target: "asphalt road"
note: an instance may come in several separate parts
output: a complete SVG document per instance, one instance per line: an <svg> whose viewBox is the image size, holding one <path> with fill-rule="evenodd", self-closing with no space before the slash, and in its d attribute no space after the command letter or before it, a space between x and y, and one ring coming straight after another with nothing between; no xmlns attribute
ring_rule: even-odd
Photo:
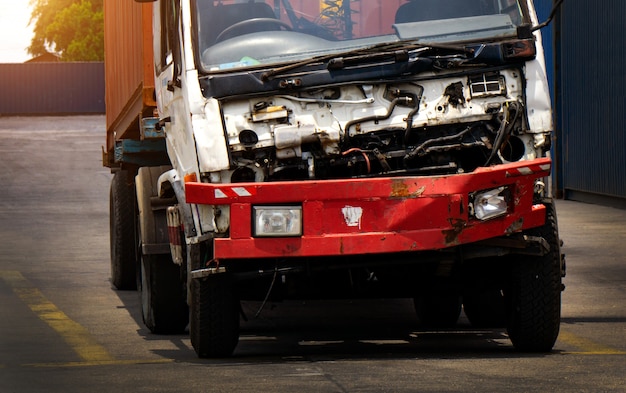
<svg viewBox="0 0 626 393"><path fill-rule="evenodd" d="M141 324L137 293L113 291L109 282L108 205L110 172L101 166L101 147L104 142L104 116L0 118L0 392L372 392L625 392L626 388L626 211L562 200L557 205L568 270L564 295L561 333L552 354L535 355L515 353L503 330L473 330L462 317L458 330L418 332L410 302L396 300L289 303L270 304L259 317L244 324L241 341L232 359L197 360L187 336L159 336L150 334ZM253 316L260 304L246 303L247 314Z"/></svg>

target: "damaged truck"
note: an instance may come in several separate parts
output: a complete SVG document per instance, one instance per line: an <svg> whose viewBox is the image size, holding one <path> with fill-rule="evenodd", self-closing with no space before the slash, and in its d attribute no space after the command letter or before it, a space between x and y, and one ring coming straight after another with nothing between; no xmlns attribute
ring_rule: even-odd
<svg viewBox="0 0 626 393"><path fill-rule="evenodd" d="M418 324L431 328L454 327L463 309L472 326L505 328L514 347L521 351L551 351L558 335L565 264L560 251L556 213L550 190L552 114L539 24L532 0L113 0L105 2L107 140L102 159L113 175L110 193L111 276L115 288L140 290L143 321L151 332L162 334L188 332L198 357L230 357L238 343L242 316L240 302L250 300L369 298L413 298Z"/></svg>

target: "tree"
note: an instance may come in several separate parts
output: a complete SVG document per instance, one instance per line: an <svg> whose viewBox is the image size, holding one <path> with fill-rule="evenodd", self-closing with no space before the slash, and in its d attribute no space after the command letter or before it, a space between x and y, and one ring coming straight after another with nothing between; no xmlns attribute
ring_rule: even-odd
<svg viewBox="0 0 626 393"><path fill-rule="evenodd" d="M51 52L58 54L62 61L102 61L104 57L104 33L103 0L30 0L33 8L30 23L34 22L34 35L28 51L32 56L37 56Z"/></svg>

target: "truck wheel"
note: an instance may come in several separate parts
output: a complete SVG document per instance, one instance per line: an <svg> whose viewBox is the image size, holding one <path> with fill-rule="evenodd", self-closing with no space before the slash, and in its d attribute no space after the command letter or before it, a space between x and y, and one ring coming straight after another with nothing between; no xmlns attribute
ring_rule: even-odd
<svg viewBox="0 0 626 393"><path fill-rule="evenodd" d="M183 333L189 321L189 310L186 301L186 294L185 281L180 266L174 263L169 252L165 253L150 253L144 254L144 246L157 247L165 245L169 251L169 238L167 225L166 212L163 207L153 208L151 200L158 196L157 183L158 177L169 168L165 167L144 167L139 169L136 179L136 191L139 214L138 237L141 241L140 249L141 253L141 286L140 291L143 321L145 325L151 332L159 334L168 334Z"/></svg>
<svg viewBox="0 0 626 393"><path fill-rule="evenodd" d="M205 358L227 357L231 355L238 343L240 322L239 317L239 301L235 293L231 278L226 273L201 279L191 279L191 286L190 336L192 345L198 357Z"/></svg>
<svg viewBox="0 0 626 393"><path fill-rule="evenodd" d="M134 185L127 183L128 175L127 171L119 171L114 174L111 184L110 191L110 243L111 265L111 280L113 285L119 290L135 290L137 287L136 261L137 257L136 248L135 228L136 220L135 197Z"/></svg>
<svg viewBox="0 0 626 393"><path fill-rule="evenodd" d="M469 321L474 327L487 328L502 328L506 326L507 317L506 316L506 308L504 296L500 290L490 290L486 292L464 295L463 298L463 305L464 311Z"/></svg>
<svg viewBox="0 0 626 393"><path fill-rule="evenodd" d="M518 350L528 352L546 352L551 351L558 336L560 324L561 296L562 285L561 280L561 261L560 244L555 209L549 202L546 206L546 222L544 226L527 231L527 235L545 238L550 247L550 251L542 257L535 257L521 256L516 260L512 270L510 286L507 297L508 309L508 317L507 330L514 347Z"/></svg>
<svg viewBox="0 0 626 393"><path fill-rule="evenodd" d="M167 255L143 255L141 263L141 297L142 315L145 326L154 334L175 334L184 332L187 325L189 316L188 309L185 299L185 292L180 280L180 267L174 264Z"/></svg>
<svg viewBox="0 0 626 393"><path fill-rule="evenodd" d="M455 326L460 315L461 309L461 299L458 295L440 294L431 294L427 295L422 295L414 298L414 305L419 325L423 327L438 328L450 328Z"/></svg>

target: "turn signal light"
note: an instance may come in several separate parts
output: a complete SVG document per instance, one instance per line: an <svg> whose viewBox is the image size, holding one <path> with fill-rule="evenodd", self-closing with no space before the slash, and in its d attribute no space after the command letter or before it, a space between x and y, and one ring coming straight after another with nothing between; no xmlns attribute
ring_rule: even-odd
<svg viewBox="0 0 626 393"><path fill-rule="evenodd" d="M197 182L197 177L196 173L189 173L184 176L184 182L186 183Z"/></svg>
<svg viewBox="0 0 626 393"><path fill-rule="evenodd" d="M505 59L531 59L535 58L537 53L534 38L525 39L506 42L502 44L502 52Z"/></svg>

